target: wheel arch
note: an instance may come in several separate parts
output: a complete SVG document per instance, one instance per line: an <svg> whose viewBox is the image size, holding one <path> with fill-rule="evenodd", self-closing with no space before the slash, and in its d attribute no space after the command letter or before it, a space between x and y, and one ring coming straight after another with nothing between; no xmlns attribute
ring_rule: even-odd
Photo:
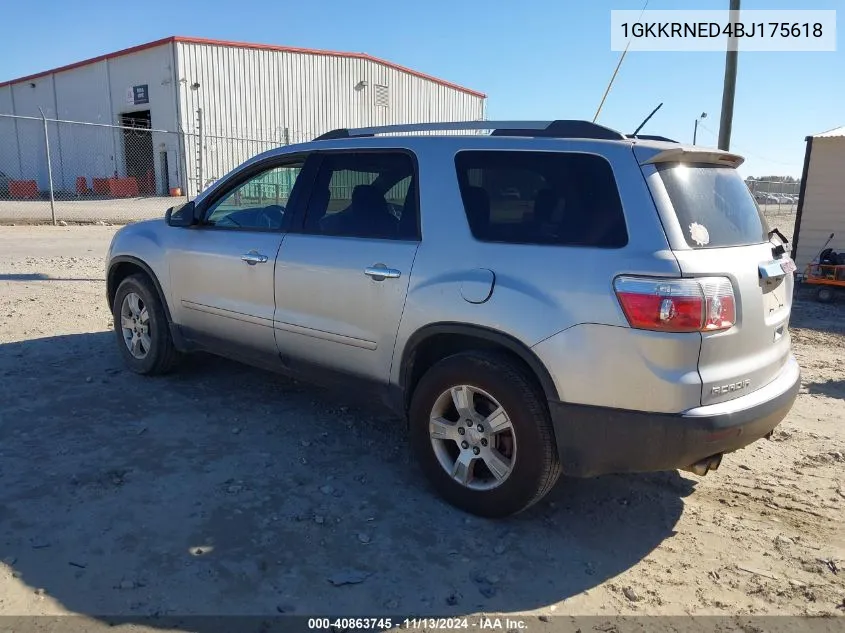
<svg viewBox="0 0 845 633"><path fill-rule="evenodd" d="M140 259L133 256L124 255L114 257L109 264L107 276L107 297L110 311L112 309L115 295L120 284L126 277L140 272L149 277L153 284L164 311L169 324L173 322L168 304L158 278L150 266Z"/></svg>
<svg viewBox="0 0 845 633"><path fill-rule="evenodd" d="M443 322L424 326L410 336L403 350L399 374L400 386L406 410L416 384L428 368L441 359L459 352L478 349L503 352L523 365L540 388L547 400L559 400L559 394L550 373L542 362L530 348L514 337L498 330L482 326L456 322Z"/></svg>

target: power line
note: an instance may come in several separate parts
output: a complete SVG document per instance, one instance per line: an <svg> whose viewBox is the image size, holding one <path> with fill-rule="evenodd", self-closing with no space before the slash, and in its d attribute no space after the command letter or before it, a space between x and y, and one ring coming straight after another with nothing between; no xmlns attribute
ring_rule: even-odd
<svg viewBox="0 0 845 633"><path fill-rule="evenodd" d="M734 147L743 154L753 158L775 164L792 167L800 166L801 163L796 162L794 163L790 163L767 158L748 150L745 148L734 144ZM718 134L706 126L702 123L699 123L699 128L704 130L714 137L718 139Z"/></svg>

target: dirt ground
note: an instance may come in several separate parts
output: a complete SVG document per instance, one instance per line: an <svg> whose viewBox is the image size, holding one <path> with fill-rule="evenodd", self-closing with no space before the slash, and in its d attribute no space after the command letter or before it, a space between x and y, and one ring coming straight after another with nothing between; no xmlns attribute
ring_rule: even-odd
<svg viewBox="0 0 845 633"><path fill-rule="evenodd" d="M805 383L794 408L772 438L725 457L719 471L702 478L677 472L562 481L544 502L511 520L490 521L464 515L434 497L410 458L401 420L339 394L211 357L194 356L179 373L163 378L142 378L123 370L106 308L103 257L114 227L0 227L0 615L109 614L115 616L209 614L478 614L709 614L713 615L812 614L845 615L845 369L845 303L825 307L799 296L793 312L792 336Z"/></svg>
<svg viewBox="0 0 845 633"><path fill-rule="evenodd" d="M57 199L54 204L56 220L70 224L80 222L90 223L99 222L118 224L151 218L162 217L168 207L183 203L186 199L182 197L146 197L97 200L75 199ZM35 224L51 222L52 213L49 200L0 200L0 224Z"/></svg>

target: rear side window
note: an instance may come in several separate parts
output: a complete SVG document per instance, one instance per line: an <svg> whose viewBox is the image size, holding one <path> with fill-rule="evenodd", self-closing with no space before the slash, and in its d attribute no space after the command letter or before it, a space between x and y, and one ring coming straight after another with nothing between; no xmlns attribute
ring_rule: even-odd
<svg viewBox="0 0 845 633"><path fill-rule="evenodd" d="M609 164L604 158L592 154L551 152L505 151L464 151L456 155L456 166L461 193L470 228L475 238L482 241L531 244L620 248L627 244L628 238L624 215L614 176Z"/></svg>
<svg viewBox="0 0 845 633"><path fill-rule="evenodd" d="M658 171L674 208L687 244L694 248L708 248L737 246L761 243L767 240L768 226L748 188L735 169L725 166L673 163L658 166Z"/></svg>

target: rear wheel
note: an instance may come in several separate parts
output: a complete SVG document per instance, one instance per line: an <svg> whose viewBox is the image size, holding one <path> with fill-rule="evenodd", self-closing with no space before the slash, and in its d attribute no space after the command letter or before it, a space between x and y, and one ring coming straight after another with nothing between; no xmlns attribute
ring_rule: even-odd
<svg viewBox="0 0 845 633"><path fill-rule="evenodd" d="M128 277L121 282L116 292L112 308L115 333L119 348L126 364L134 372L145 375L163 374L173 369L180 356L174 346L164 308L149 278L142 274L136 274Z"/></svg>
<svg viewBox="0 0 845 633"><path fill-rule="evenodd" d="M443 359L430 368L419 382L413 394L410 410L410 431L412 447L427 477L434 487L447 501L468 512L487 517L502 517L520 512L538 501L550 490L560 474L560 466L548 411L542 394L522 368L506 357L486 352L466 352Z"/></svg>
<svg viewBox="0 0 845 633"><path fill-rule="evenodd" d="M834 291L828 287L822 286L818 288L816 295L817 300L822 303L831 303L834 299Z"/></svg>

